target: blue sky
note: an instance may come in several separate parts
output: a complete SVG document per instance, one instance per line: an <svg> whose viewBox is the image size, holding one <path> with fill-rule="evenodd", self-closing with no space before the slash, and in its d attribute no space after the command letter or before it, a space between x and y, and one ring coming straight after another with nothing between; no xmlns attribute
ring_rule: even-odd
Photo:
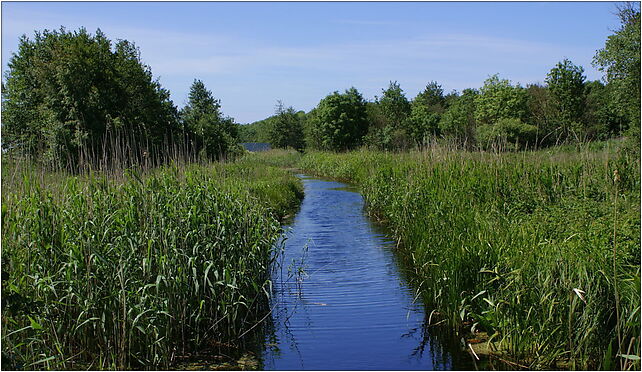
<svg viewBox="0 0 642 372"><path fill-rule="evenodd" d="M354 86L368 99L373 99L392 80L398 81L410 99L434 79L448 91L480 86L489 75L499 73L501 77L523 85L543 81L548 71L560 60L567 58L584 67L589 80L599 79L602 75L591 66L592 57L619 25L613 2L544 2L538 3L508 2L348 2L268 3L166 2L6 2L2 3L2 64L4 72L22 34L33 35L33 30L52 29L64 26L71 31L83 26L93 33L98 27L111 39L128 39L140 47L142 58L165 88L170 89L174 103L181 107L186 103L189 87L195 78L201 79L221 102L224 113L245 124L272 115L277 98L299 110L310 111L326 94Z"/></svg>

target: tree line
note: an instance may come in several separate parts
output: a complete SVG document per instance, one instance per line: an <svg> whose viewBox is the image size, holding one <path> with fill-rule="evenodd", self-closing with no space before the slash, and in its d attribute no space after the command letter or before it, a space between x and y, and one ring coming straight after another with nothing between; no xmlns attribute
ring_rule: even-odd
<svg viewBox="0 0 642 372"><path fill-rule="evenodd" d="M538 148L564 143L600 140L627 134L639 139L640 119L640 6L629 3L617 9L622 26L606 40L604 48L598 50L592 64L606 75L603 81L587 81L582 67L565 58L550 69L545 78L545 83L522 86L496 75L490 76L479 89L464 89L461 93L454 91L446 94L439 83L432 81L413 99L409 100L398 83L392 82L372 101L366 101L354 86L342 93L336 91L322 99L316 107L307 113L300 112L294 117L294 108L283 109L282 102L272 117L242 127L243 141L269 142L275 147L309 148L336 151L342 151L364 146L385 150L421 148L438 141L445 141L461 148L511 150ZM303 139L291 137L291 142L282 137L281 132L304 133Z"/></svg>
<svg viewBox="0 0 642 372"><path fill-rule="evenodd" d="M617 10L622 24L595 55L593 65L605 74L604 81L586 81L583 68L566 59L551 68L543 84L518 85L497 75L490 76L480 88L446 93L438 82L431 82L411 101L397 82L391 82L381 95L368 102L354 86L342 92L335 91L324 98L307 114L278 102L273 117L248 125L240 125L221 111L221 103L199 79L193 81L186 106L180 109L171 101L169 92L153 76L150 67L142 63L139 48L127 40L110 41L99 29L93 36L83 28L73 33L64 29L36 32L33 38L21 37L17 52L11 57L2 87L2 150L74 169L83 164L126 162L133 164L160 162L180 154L195 159L218 160L240 153L239 142L269 142L275 147L307 148L340 151L366 146L383 150L422 148L437 141L447 141L463 148L512 150L607 138L627 134L639 138L640 116L640 4L628 3Z"/></svg>

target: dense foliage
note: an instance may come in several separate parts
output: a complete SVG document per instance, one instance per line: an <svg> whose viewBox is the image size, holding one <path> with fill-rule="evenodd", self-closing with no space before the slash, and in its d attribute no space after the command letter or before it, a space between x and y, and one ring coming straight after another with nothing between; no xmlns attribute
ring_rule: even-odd
<svg viewBox="0 0 642 372"><path fill-rule="evenodd" d="M274 116L267 117L268 118L251 123L239 125L238 128L239 142L251 142L270 143L270 130L273 126Z"/></svg>
<svg viewBox="0 0 642 372"><path fill-rule="evenodd" d="M220 101L214 98L211 92L207 90L203 82L199 80L195 80L190 88L188 104L181 110L180 115L187 134L187 138L194 152L198 153L201 158L212 159L220 159L227 155L232 150L236 148L237 132L237 127L232 118L222 116Z"/></svg>
<svg viewBox="0 0 642 372"><path fill-rule="evenodd" d="M281 149L292 148L297 150L301 150L305 147L303 128L301 117L297 113L291 106L286 108L281 101L278 101L275 115L272 120L269 130L269 141L274 148L283 148Z"/></svg>
<svg viewBox="0 0 642 372"><path fill-rule="evenodd" d="M620 114L628 118L628 123L639 137L640 119L640 82L641 78L640 71L641 66L640 31L641 26L640 13L640 3L629 2L619 8L618 12L621 22L621 28L608 38L604 48L598 51L594 59L594 65L606 74L606 82L612 87L610 99L615 102L615 107Z"/></svg>
<svg viewBox="0 0 642 372"><path fill-rule="evenodd" d="M200 81L195 81L190 91L189 103L180 113L169 97L169 93L153 77L150 68L141 62L140 53L133 43L122 39L113 44L99 29L93 36L84 29L73 32L63 30L36 32L33 39L22 36L17 51L10 60L3 93L2 145L4 150L73 170L85 164L142 164L152 160L156 165L176 155L176 151L199 153L207 158L220 158L235 150L237 130L232 118L222 116L219 103Z"/></svg>
<svg viewBox="0 0 642 372"><path fill-rule="evenodd" d="M428 84L424 90L417 95L411 104L411 112L406 124L407 134L420 149L427 141L427 137L431 137L435 138L440 132L439 123L447 106L447 102L442 88L438 83L433 81Z"/></svg>
<svg viewBox="0 0 642 372"><path fill-rule="evenodd" d="M561 137L567 138L574 136L576 140L581 140L577 136L582 134L583 129L582 121L586 102L585 93L585 78L582 67L574 65L570 60L566 59L554 66L547 76L546 81L550 93L551 101L559 128Z"/></svg>
<svg viewBox="0 0 642 372"><path fill-rule="evenodd" d="M180 358L224 344L239 347L243 337L267 312L267 301L271 288L269 272L273 249L281 233L280 219L294 207L302 196L302 188L297 178L285 171L255 163L241 162L208 166L166 167L145 173L132 171L121 177L98 175L72 177L2 164L2 364L5 369L166 369Z"/></svg>
<svg viewBox="0 0 642 372"><path fill-rule="evenodd" d="M136 146L129 155L139 159L143 153L155 155L160 152L169 139L181 136L177 110L169 98L169 92L153 79L150 68L142 64L138 49L130 42L121 40L113 45L99 29L95 35L88 34L84 28L74 33L62 30L37 32L32 40L24 36L20 40L18 51L10 60L3 100L2 144L4 149L10 149L52 162L77 164L83 154L86 158L111 157L115 150L114 143L106 143L109 134Z"/></svg>
<svg viewBox="0 0 642 372"><path fill-rule="evenodd" d="M311 143L313 147L322 149L338 151L355 148L361 145L363 138L367 133L368 127L366 108L366 104L361 94L354 87L347 90L343 93L335 92L322 99L318 105L310 114Z"/></svg>

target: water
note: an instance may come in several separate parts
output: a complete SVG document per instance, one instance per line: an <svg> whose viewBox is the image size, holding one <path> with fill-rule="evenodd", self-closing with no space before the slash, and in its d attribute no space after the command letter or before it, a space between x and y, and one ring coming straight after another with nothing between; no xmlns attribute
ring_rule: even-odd
<svg viewBox="0 0 642 372"><path fill-rule="evenodd" d="M267 151L271 149L271 145L269 143L253 142L249 142L245 143L241 143L239 144L245 148L243 149L253 152L258 152Z"/></svg>
<svg viewBox="0 0 642 372"><path fill-rule="evenodd" d="M282 265L273 276L275 296L273 300L272 327L267 333L261 357L265 369L284 370L404 370L427 369L470 369L469 357L447 341L438 340L425 330L426 310L419 300L414 302L414 292L404 279L393 253L395 244L364 215L362 196L341 183L303 177L305 196L299 212L289 227Z"/></svg>

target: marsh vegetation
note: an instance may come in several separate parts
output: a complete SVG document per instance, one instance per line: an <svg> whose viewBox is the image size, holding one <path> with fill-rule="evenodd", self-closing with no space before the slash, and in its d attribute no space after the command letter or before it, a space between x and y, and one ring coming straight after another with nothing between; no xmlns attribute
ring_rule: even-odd
<svg viewBox="0 0 642 372"><path fill-rule="evenodd" d="M110 41L102 31L37 31L32 38L24 36L9 62L2 91L2 362L6 369L147 369L175 367L198 353L227 348L247 352L246 341L269 318L274 264L282 241L282 219L295 211L304 195L301 183L287 168L352 183L361 191L367 212L387 226L398 258L412 270L411 285L426 306L427 327L444 324L462 335L472 353L483 350L471 340L483 341L486 356L527 368L640 369L640 6L629 2L616 10L622 24L596 53L592 64L605 75L601 81L587 81L583 68L564 58L550 69L542 84L521 85L494 74L479 87L447 92L434 80L410 100L396 80L370 101L354 87L328 94L310 112L299 111L279 101L272 117L244 126L223 113L222 104L199 78L193 80L186 105L179 109L142 59L140 50L128 40ZM248 153L239 142L269 142L276 151Z"/></svg>

